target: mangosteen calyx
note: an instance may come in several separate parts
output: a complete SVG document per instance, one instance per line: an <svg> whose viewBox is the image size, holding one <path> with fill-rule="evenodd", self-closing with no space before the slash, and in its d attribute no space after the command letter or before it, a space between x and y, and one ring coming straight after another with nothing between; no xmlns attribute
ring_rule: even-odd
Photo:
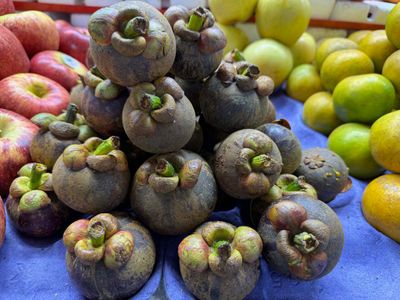
<svg viewBox="0 0 400 300"><path fill-rule="evenodd" d="M229 63L233 63L243 61L245 61L245 57L244 57L243 53L236 48L235 48L225 55L224 60L225 62Z"/></svg>
<svg viewBox="0 0 400 300"><path fill-rule="evenodd" d="M246 226L241 226L237 228L231 224L220 221L210 222L203 225L193 234L185 238L180 244L178 248L178 254L181 263L194 272L204 272L208 269L218 276L223 277L230 277L235 276L243 264L253 264L258 260L262 250L262 242L261 238L255 230Z"/></svg>
<svg viewBox="0 0 400 300"><path fill-rule="evenodd" d="M73 222L65 231L63 237L63 241L67 251L75 255L81 263L87 265L94 264L102 260L107 268L115 270L120 268L127 264L132 255L134 248L134 236L128 231L120 230L117 218L108 213L103 213L95 216L90 220L83 219Z"/></svg>
<svg viewBox="0 0 400 300"><path fill-rule="evenodd" d="M309 280L316 278L324 271L328 263L327 253L325 251L329 243L330 235L330 228L324 223L315 219L308 219L307 212L303 206L292 201L283 200L273 205L266 211L267 219L276 231L276 249L287 262L290 272L294 275L302 279Z"/></svg>
<svg viewBox="0 0 400 300"><path fill-rule="evenodd" d="M100 72L96 66L94 66L85 74L84 79L84 84L94 89L94 95L98 98L105 100L111 100L115 99L121 95L125 88L119 85L112 82L108 79Z"/></svg>

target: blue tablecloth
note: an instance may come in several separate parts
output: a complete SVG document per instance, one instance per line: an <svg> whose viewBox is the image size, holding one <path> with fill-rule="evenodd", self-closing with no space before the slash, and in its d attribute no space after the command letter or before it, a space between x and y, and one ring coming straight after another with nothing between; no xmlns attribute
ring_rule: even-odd
<svg viewBox="0 0 400 300"><path fill-rule="evenodd" d="M330 205L337 213L343 225L345 240L343 254L336 268L328 275L321 279L309 283L284 277L274 272L270 272L266 263L262 259L261 274L257 287L246 299L256 300L265 299L385 299L400 299L400 285L398 281L400 277L400 245L374 229L363 218L360 207L361 195L367 183L353 179L353 188L348 192L337 197ZM6 241L0 251L0 299L82 299L69 278L65 266L65 250L60 235L53 239L41 240L22 236L7 223ZM154 238L157 246L157 263L150 279L133 299L164 299L183 300L193 299L180 278L178 265L177 246L183 237L162 237L158 236ZM285 118L289 120L294 131L301 141L303 149L319 146L326 147L326 137L307 128L301 121L302 105L279 93L273 96L273 101L277 109L279 118ZM224 220L240 226L243 222L240 216L240 211L238 207L231 210L214 213L212 219Z"/></svg>

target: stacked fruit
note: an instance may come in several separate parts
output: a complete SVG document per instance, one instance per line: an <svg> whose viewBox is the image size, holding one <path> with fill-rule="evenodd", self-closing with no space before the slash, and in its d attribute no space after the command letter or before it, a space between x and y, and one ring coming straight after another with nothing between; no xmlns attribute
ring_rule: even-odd
<svg viewBox="0 0 400 300"><path fill-rule="evenodd" d="M35 237L49 236L61 229L79 213L92 216L74 222L65 230L63 239L67 252L66 258L68 271L82 293L89 298L123 298L133 295L145 284L152 272L157 257L150 232L129 214L112 211L118 208L123 209L127 197L137 218L155 233L167 235L194 233L183 239L177 250L182 278L190 292L200 299L242 299L252 291L258 281L260 256L264 247L264 257L272 268L279 272L305 280L320 278L332 270L340 257L343 245L343 231L337 216L327 204L348 187L348 170L342 159L329 150L317 148L302 151L299 141L285 121L271 123L275 118L275 109L269 97L274 88L274 80L262 74L259 67L245 60L239 52L231 50L222 61L226 39L210 11L201 7L190 10L183 7L171 7L163 15L150 5L139 1L125 1L97 11L89 20L90 56L94 64L82 77L82 87L74 92L74 102L55 110L37 110L26 126L36 134L24 146L34 162L26 164L30 156L18 168L18 175L9 188L6 206L11 223L20 231ZM251 205L250 219L253 227L233 225L222 221L207 222L218 202L233 202L237 198ZM31 94L47 94L42 85L32 84ZM11 111L7 118L19 119Z"/></svg>

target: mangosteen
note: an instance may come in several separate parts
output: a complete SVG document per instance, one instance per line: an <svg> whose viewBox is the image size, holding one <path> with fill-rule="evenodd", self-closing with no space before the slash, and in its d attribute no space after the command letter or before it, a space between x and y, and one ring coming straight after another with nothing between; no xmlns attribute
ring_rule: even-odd
<svg viewBox="0 0 400 300"><path fill-rule="evenodd" d="M318 201L317 193L313 186L312 186L305 181L304 177L297 177L291 174L283 174L279 176L279 177L274 186L264 195L259 198L252 200L251 207L251 221L253 225L257 226L262 215L269 206L275 202L280 201L284 197L289 195L298 194L304 194L309 196Z"/></svg>
<svg viewBox="0 0 400 300"><path fill-rule="evenodd" d="M195 129L196 121L195 113L192 105L189 100L185 97L184 92L174 79L167 77L162 77L151 83L142 83L135 86L132 91L124 107L122 118L125 131L132 143L146 152L155 153L164 153L177 151L187 144L191 138Z"/></svg>
<svg viewBox="0 0 400 300"><path fill-rule="evenodd" d="M201 80L212 74L218 67L223 57L223 49L225 48L227 41L223 32L219 29L215 23L215 19L211 12L207 9L202 7L198 7L190 10L183 6L171 6L164 14L173 29L176 40L176 55L174 63L170 72L174 75L185 80Z"/></svg>
<svg viewBox="0 0 400 300"><path fill-rule="evenodd" d="M255 128L265 123L270 116L269 110L270 106L268 97L273 91L273 82L271 78L267 76L260 76L260 71L257 66L244 61L234 63L229 63L223 62L218 70L205 82L201 91L199 100L202 112L207 123L220 130L230 133L242 129Z"/></svg>
<svg viewBox="0 0 400 300"><path fill-rule="evenodd" d="M30 154L33 161L45 164L49 170L51 170L59 156L63 153L64 149L70 145L75 144L80 144L96 134L87 124L83 116L77 113L78 109L76 105L70 102L67 111L57 116L47 113L40 113L32 117L31 121L40 127L40 130L33 139L30 149Z"/></svg>
<svg viewBox="0 0 400 300"><path fill-rule="evenodd" d="M220 187L224 192L233 197L239 199L248 199L257 198L267 193L275 183L281 173L282 165L281 155L277 146L268 136L257 130L251 129L244 129L233 133L226 138L220 145L217 150L215 160L215 174Z"/></svg>
<svg viewBox="0 0 400 300"><path fill-rule="evenodd" d="M341 255L344 241L342 226L336 214L328 205L309 196L304 194L286 196L283 200L272 205L263 215L259 224L258 231L263 241L264 246L263 255L269 266L274 270L286 275L291 275L299 279L306 280L311 280L323 277L329 273L336 265Z"/></svg>
<svg viewBox="0 0 400 300"><path fill-rule="evenodd" d="M346 189L349 180L348 173L348 169L342 158L335 153L325 148L312 148L303 151L300 165L295 173L298 176L304 176L305 180L313 186L317 191L319 199L327 203L331 201L341 192Z"/></svg>
<svg viewBox="0 0 400 300"><path fill-rule="evenodd" d="M55 193L62 202L71 208L79 212L92 214L102 212L106 212L111 210L123 202L128 192L130 177L130 173L127 160L124 153L119 150L119 138L113 136L105 140L95 137L88 139L84 144L78 145L72 145L66 148L63 153L55 163L53 171L53 182Z"/></svg>
<svg viewBox="0 0 400 300"><path fill-rule="evenodd" d="M185 96L189 99L193 106L197 115L199 115L201 112L199 101L200 92L203 84L204 82L200 80L198 81L185 80L177 77L175 79L176 81L183 90L185 94Z"/></svg>
<svg viewBox="0 0 400 300"><path fill-rule="evenodd" d="M266 122L269 123L274 122L272 121L276 120L276 109L274 105L270 99L268 102L268 113L266 118Z"/></svg>
<svg viewBox="0 0 400 300"><path fill-rule="evenodd" d="M211 215L217 201L217 186L211 169L204 159L198 155L189 151L182 150L178 152L158 155L154 156L148 160L140 167L136 173L130 197L132 208L142 222L151 229L159 234L176 235L188 232L207 220Z"/></svg>
<svg viewBox="0 0 400 300"><path fill-rule="evenodd" d="M237 227L225 222L218 221L214 222L207 222L201 226L192 234L183 239L178 248L178 252L181 275L186 286L193 295L199 299L203 300L226 299L232 300L237 299L244 299L255 287L259 278L260 273L259 266L259 258L262 251L262 241L258 233L250 227L244 226Z"/></svg>
<svg viewBox="0 0 400 300"><path fill-rule="evenodd" d="M173 65L176 52L176 44L173 31L166 18L154 7L142 1L122 1L110 6L98 10L89 18L88 29L91 37L90 44L90 52L95 64L102 74L113 82L123 86L133 86L141 82L150 82L167 74Z"/></svg>
<svg viewBox="0 0 400 300"><path fill-rule="evenodd" d="M52 174L46 173L47 169L45 165L37 163L31 163L23 166L18 172L19 177L14 180L10 187L9 195L6 202L6 207L11 224L20 231L30 236L37 237L47 237L52 235L64 228L71 215L71 210L59 201L53 190Z"/></svg>
<svg viewBox="0 0 400 300"><path fill-rule="evenodd" d="M112 135L123 135L124 131L122 121L122 113L124 105L129 95L129 90L114 83L107 79L100 73L96 67L94 67L89 71L88 71L84 79L86 86L83 93L81 108L82 114L84 115L87 122L97 133L104 137L108 137Z"/></svg>
<svg viewBox="0 0 400 300"><path fill-rule="evenodd" d="M282 173L286 173L291 174L297 169L300 164L302 155L301 145L300 142L294 133L289 129L281 125L272 123L267 123L257 128L257 130L261 131L272 139L278 147L280 151L282 158L283 165L282 169Z"/></svg>
<svg viewBox="0 0 400 300"><path fill-rule="evenodd" d="M152 238L148 230L126 213L103 213L95 216L89 220L83 219L74 222L64 232L63 241L66 248L66 263L68 272L71 278L85 297L91 299L124 299L133 295L147 282L152 272L155 263L156 253Z"/></svg>
<svg viewBox="0 0 400 300"><path fill-rule="evenodd" d="M199 118L201 117L196 117L196 123L194 132L191 138L187 144L183 147L184 149L189 150L194 152L199 153L203 146L204 137L202 128L199 122Z"/></svg>

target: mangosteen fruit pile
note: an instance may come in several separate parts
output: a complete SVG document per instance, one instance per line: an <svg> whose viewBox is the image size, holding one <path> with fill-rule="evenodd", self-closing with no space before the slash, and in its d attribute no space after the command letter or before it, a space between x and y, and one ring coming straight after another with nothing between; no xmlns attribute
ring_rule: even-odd
<svg viewBox="0 0 400 300"><path fill-rule="evenodd" d="M327 275L338 262L343 246L343 230L335 213L325 202L332 201L348 184L348 170L342 159L327 149L301 149L301 143L285 121L275 122L275 108L269 98L275 88L271 78L261 75L259 67L246 61L238 51L233 51L223 58L226 39L210 11L200 6L192 10L182 7L171 7L164 14L142 1L123 1L96 11L89 20L90 50L94 65L83 78L82 86L74 92L74 101L62 115L38 114L31 120L41 128L33 142L30 151L34 163L23 166L11 186L6 206L11 223L21 232L36 237L50 236L65 228L63 240L66 250L66 264L69 275L82 294L89 299L119 299L133 296L151 276L157 256L152 234L181 236L175 262L187 290L199 299L243 299L253 290L260 278L260 259L265 259L272 270L303 280L312 280ZM210 221L211 216L221 199L232 206L244 205L249 222L234 225L221 220Z"/></svg>

